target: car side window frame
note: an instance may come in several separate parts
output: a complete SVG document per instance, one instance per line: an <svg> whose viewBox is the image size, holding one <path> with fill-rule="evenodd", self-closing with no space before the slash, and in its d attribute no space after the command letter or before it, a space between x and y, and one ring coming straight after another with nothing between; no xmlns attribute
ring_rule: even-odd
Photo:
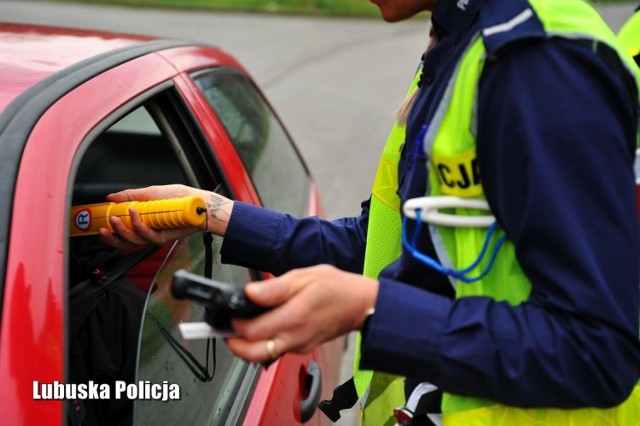
<svg viewBox="0 0 640 426"><path fill-rule="evenodd" d="M68 194L72 194L76 180L75 174L90 145L102 134L120 120L138 108L145 107L164 136L170 143L183 170L187 171L188 181L190 185L218 191L234 199L230 184L220 171L221 167L197 122L186 107L186 103L182 98L171 82L167 82L128 102L98 124L84 139L77 150L70 173ZM239 384L238 395L247 397L252 393L256 380L258 369L248 367L244 372ZM238 402L242 399L234 398L229 409L229 417L241 418L246 406ZM257 280L260 276L258 272L249 270L250 274ZM196 142L192 144L183 144L184 138ZM67 272L66 277L67 284L69 280ZM64 350L68 351L68 344Z"/></svg>
<svg viewBox="0 0 640 426"><path fill-rule="evenodd" d="M257 191L263 206L279 211L299 216L306 215L309 201L308 194L312 180L310 171L297 146L280 118L260 89L249 77L232 67L214 67L191 72L190 77L207 102L209 107L218 118L239 155ZM254 126L253 137L247 145L239 137L256 117L257 113L242 114L244 109L253 110L262 110L261 124ZM246 96L227 96L224 90L235 91L244 91ZM261 167L261 163L267 163L278 161L281 167ZM211 84L217 79L221 81L226 79L228 84ZM272 176L273 171L279 172L279 176ZM237 124L241 130L233 131ZM269 171L267 175L261 175L265 170ZM216 97L215 90L219 89Z"/></svg>

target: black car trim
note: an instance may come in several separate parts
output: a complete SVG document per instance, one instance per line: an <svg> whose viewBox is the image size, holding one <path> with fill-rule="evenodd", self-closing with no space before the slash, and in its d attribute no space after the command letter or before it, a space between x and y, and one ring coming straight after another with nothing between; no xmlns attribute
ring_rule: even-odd
<svg viewBox="0 0 640 426"><path fill-rule="evenodd" d="M256 388L258 383L257 379L261 369L259 365L254 363L248 365L241 383L224 423L225 426L231 426L241 424L245 417L250 404L248 403Z"/></svg>
<svg viewBox="0 0 640 426"><path fill-rule="evenodd" d="M55 73L36 84L14 99L0 115L0 146L3 154L0 158L0 196L4 195L4 201L0 201L0 260L0 309L3 305L6 274L7 250L11 220L11 214L19 163L28 137L34 125L53 103L83 83L100 74L126 62L150 53L173 48L201 44L183 40L157 40L126 47L103 53L84 60Z"/></svg>
<svg viewBox="0 0 640 426"><path fill-rule="evenodd" d="M183 96L177 90L168 96L166 100L168 108L171 108L172 114L170 118L173 120L178 120L183 130L187 132L191 138L198 142L187 153L198 161L197 178L201 185L206 182L215 184L217 187L204 187L203 189L214 191L222 184L225 192L223 195L235 199L236 197L228 178L222 171L223 167L212 147L209 143L205 143L208 139L192 109L189 108ZM214 164L213 168L208 166L208 163Z"/></svg>

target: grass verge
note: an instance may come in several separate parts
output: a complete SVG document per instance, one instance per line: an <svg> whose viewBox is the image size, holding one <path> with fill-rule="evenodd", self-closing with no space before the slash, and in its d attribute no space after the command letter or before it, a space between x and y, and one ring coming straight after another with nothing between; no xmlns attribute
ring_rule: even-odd
<svg viewBox="0 0 640 426"><path fill-rule="evenodd" d="M379 16L377 7L366 0L72 0L56 0L61 1L79 3L90 3L144 7L192 9L228 11L235 11L265 13L301 14L305 15L322 16L362 17L366 18Z"/></svg>
<svg viewBox="0 0 640 426"><path fill-rule="evenodd" d="M144 7L211 10L220 11L234 11L264 13L297 14L301 15L366 18L379 17L378 8L367 0L53 0L61 2L90 3ZM591 3L596 5L605 4L636 2L638 0L592 0Z"/></svg>

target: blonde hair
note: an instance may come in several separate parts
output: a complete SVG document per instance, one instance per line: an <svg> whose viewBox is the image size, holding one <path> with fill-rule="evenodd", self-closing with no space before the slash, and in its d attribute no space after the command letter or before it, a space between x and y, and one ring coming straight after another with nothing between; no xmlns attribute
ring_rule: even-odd
<svg viewBox="0 0 640 426"><path fill-rule="evenodd" d="M417 90L414 90L405 98L396 111L396 122L400 125L406 125L409 113L417 95Z"/></svg>
<svg viewBox="0 0 640 426"><path fill-rule="evenodd" d="M409 113L417 96L418 90L414 90L405 98L396 111L396 122L400 125L406 125ZM437 42L437 35L432 24L429 31L429 39L425 54L432 48L434 47ZM422 77L423 69L421 63L421 68L419 72L421 73L420 80L418 84L420 86L422 81Z"/></svg>

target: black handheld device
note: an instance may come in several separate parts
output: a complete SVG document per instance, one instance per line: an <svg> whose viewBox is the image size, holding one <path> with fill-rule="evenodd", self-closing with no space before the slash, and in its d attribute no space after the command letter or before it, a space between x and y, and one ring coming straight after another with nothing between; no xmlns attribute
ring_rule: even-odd
<svg viewBox="0 0 640 426"><path fill-rule="evenodd" d="M216 331L230 335L233 331L230 322L232 318L251 318L267 311L268 308L257 305L250 301L244 293L244 287L240 287L194 274L183 269L174 273L171 289L172 295L177 299L188 299L199 303L206 307L205 321Z"/></svg>

